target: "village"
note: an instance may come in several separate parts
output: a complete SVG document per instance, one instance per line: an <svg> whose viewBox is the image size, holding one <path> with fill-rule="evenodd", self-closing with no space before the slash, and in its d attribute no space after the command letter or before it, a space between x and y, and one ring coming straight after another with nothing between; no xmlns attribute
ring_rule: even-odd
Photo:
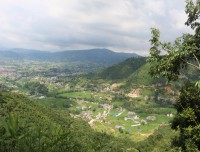
<svg viewBox="0 0 200 152"><path fill-rule="evenodd" d="M91 103L87 101L83 100L78 100L75 102L79 105L74 108L79 109L80 113L81 114L75 114L71 113L70 115L75 118L79 118L83 119L87 121L91 128L98 128L99 123L100 124L109 128L110 132L126 132L130 134L134 134L137 132L142 132L143 128L147 128L145 126L155 125L157 123L159 127L160 126L165 126L170 124L166 121L159 120L157 121L157 119L161 119L159 115L146 115L141 116L132 111L129 111L121 107L115 109L113 105L111 104L102 104L94 102ZM175 114L170 113L164 116L168 119L169 119L175 116L173 115ZM96 110L93 109L95 108Z"/></svg>

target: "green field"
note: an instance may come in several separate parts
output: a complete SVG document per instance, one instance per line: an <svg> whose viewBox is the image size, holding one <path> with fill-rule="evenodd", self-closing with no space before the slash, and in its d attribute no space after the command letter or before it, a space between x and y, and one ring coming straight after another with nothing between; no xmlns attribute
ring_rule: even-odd
<svg viewBox="0 0 200 152"><path fill-rule="evenodd" d="M59 97L66 98L72 98L87 99L91 99L92 97L92 93L89 91L83 91L79 92L71 92L60 94L59 93Z"/></svg>
<svg viewBox="0 0 200 152"><path fill-rule="evenodd" d="M71 101L69 100L58 98L51 97L47 97L43 99L38 99L37 102L44 105L48 107L63 109L67 109L62 105L71 105L75 106L77 105L76 102Z"/></svg>

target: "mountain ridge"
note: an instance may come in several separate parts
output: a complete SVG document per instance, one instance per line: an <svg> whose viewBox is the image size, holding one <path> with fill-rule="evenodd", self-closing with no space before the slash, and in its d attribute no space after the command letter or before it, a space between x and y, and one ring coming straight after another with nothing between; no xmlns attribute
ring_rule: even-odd
<svg viewBox="0 0 200 152"><path fill-rule="evenodd" d="M98 49L78 50L72 50L55 52L51 52L43 51L28 49L20 49L16 48L14 49L4 50L0 51L0 54L1 58L24 60L29 60L44 61L57 62L55 61L64 62L79 62L92 63L96 63L106 65L110 65L115 64L121 62L126 59L132 57L136 58L141 57L140 55L133 53L119 53L106 49L102 49L96 48Z"/></svg>

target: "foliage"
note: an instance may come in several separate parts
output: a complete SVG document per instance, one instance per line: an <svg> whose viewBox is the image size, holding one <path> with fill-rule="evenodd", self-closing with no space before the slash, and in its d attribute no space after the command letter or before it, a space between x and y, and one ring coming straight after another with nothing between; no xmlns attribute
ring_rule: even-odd
<svg viewBox="0 0 200 152"><path fill-rule="evenodd" d="M169 151L173 151L172 149L171 142L172 138L174 138L176 136L177 132L171 130L169 126L163 126L165 127L160 127L153 133L155 134L150 135L147 139L138 143L137 144L135 148L140 151L143 152L150 152L148 151L154 152Z"/></svg>
<svg viewBox="0 0 200 152"><path fill-rule="evenodd" d="M193 64L194 61L198 62L198 58L200 58L199 50L194 40L194 36L190 34L186 34L176 40L174 44L172 45L169 43L161 43L159 40L160 34L158 30L156 29L152 29L152 39L150 40L153 46L150 50L151 57L147 60L152 64L150 71L152 75L157 76L163 76L169 79L170 80L177 80L179 75L181 75L181 69L185 68L189 65L194 66L192 67L200 68L194 62ZM162 55L163 51L164 51L165 55Z"/></svg>
<svg viewBox="0 0 200 152"><path fill-rule="evenodd" d="M177 110L177 114L174 119L172 123L172 128L175 129L180 129L180 135L177 145L178 146L183 147L181 148L185 151L189 151L192 149L196 151L200 149L200 114L199 116L200 110L200 92L198 88L193 84L187 84L187 85L183 87L180 91L181 93L176 102L175 106Z"/></svg>
<svg viewBox="0 0 200 152"><path fill-rule="evenodd" d="M39 94L47 95L48 93L48 89L45 85L40 83L41 82L28 82L23 86L26 88L32 91L30 92L33 94L34 94L41 93Z"/></svg>

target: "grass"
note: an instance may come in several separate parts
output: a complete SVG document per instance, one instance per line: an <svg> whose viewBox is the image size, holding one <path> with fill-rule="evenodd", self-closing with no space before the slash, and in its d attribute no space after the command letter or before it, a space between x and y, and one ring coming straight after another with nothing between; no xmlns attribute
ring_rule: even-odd
<svg viewBox="0 0 200 152"><path fill-rule="evenodd" d="M90 91L82 91L80 92L71 92L60 94L59 95L60 97L67 98L72 98L87 99L92 99L92 95Z"/></svg>
<svg viewBox="0 0 200 152"><path fill-rule="evenodd" d="M52 107L53 105L57 108L61 109L65 109L63 106L63 104L72 104L74 106L78 105L75 103L75 102L64 99L51 97L47 97L47 98L37 100L38 103L39 101L39 103L44 105L48 107Z"/></svg>
<svg viewBox="0 0 200 152"><path fill-rule="evenodd" d="M150 88L151 89L145 88L143 89L141 89L141 93L144 97L146 95L150 96L154 95L154 90Z"/></svg>

